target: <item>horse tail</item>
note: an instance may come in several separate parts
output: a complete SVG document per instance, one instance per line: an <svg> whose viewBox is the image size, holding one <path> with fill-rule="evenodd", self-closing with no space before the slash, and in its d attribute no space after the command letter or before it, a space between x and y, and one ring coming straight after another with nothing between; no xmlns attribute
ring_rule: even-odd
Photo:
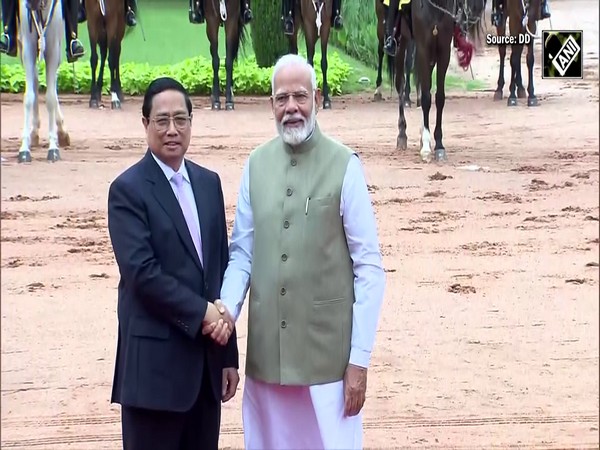
<svg viewBox="0 0 600 450"><path fill-rule="evenodd" d="M240 13L238 19L236 35L234 39L232 50L232 55L234 62L237 58L238 54L241 48L242 54L244 51L245 45L247 38L247 32L240 7Z"/></svg>
<svg viewBox="0 0 600 450"><path fill-rule="evenodd" d="M395 87L395 76L396 68L395 66L396 62L396 57L391 55L387 53L385 54L386 62L386 70L389 82L390 82L392 89Z"/></svg>

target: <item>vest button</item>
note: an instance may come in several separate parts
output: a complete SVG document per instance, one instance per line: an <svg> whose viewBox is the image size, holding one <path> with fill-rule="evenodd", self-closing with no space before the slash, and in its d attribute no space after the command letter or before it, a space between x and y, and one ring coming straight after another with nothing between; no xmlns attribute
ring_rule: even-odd
<svg viewBox="0 0 600 450"><path fill-rule="evenodd" d="M283 225L285 229L289 228L289 222L286 220L285 220Z"/></svg>
<svg viewBox="0 0 600 450"><path fill-rule="evenodd" d="M286 192L287 196L291 196L292 194L292 189L290 188L288 188Z"/></svg>
<svg viewBox="0 0 600 450"><path fill-rule="evenodd" d="M285 320L282 320L281 323L281 328L286 328L287 325Z"/></svg>
<svg viewBox="0 0 600 450"><path fill-rule="evenodd" d="M281 261L286 261L288 257L287 258L287 254L282 254L281 259L283 260Z"/></svg>
<svg viewBox="0 0 600 450"><path fill-rule="evenodd" d="M282 294L280 295L284 295L286 294L286 290L285 288L281 288L280 293Z"/></svg>
<svg viewBox="0 0 600 450"><path fill-rule="evenodd" d="M294 159L291 160L291 165L294 166L298 165L297 164L297 161Z"/></svg>

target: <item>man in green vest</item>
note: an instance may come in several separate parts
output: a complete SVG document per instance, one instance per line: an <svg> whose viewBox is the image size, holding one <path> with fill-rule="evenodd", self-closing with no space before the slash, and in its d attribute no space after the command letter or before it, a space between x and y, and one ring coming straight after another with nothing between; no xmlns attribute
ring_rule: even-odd
<svg viewBox="0 0 600 450"><path fill-rule="evenodd" d="M243 417L246 448L309 449L318 448L362 449L362 413L367 383L367 372L375 337L385 284L375 218L361 164L355 152L321 132L315 119L321 99L313 68L300 56L289 54L279 60L273 71L271 100L278 136L252 151L244 168L230 247L230 258L220 293L228 320L206 326L202 332L217 338L237 319L249 288L248 331Z"/></svg>

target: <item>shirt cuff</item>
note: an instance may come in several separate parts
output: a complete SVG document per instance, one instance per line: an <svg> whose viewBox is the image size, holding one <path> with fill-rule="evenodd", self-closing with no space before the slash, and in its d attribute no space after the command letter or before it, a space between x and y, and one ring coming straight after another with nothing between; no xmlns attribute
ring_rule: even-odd
<svg viewBox="0 0 600 450"><path fill-rule="evenodd" d="M370 362L371 352L352 347L350 353L349 363L353 365L360 366L358 367L368 368Z"/></svg>

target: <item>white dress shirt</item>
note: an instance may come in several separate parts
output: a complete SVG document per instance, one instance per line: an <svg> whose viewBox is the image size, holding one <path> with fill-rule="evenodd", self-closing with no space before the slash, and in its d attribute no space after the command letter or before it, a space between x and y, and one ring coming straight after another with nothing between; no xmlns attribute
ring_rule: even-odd
<svg viewBox="0 0 600 450"><path fill-rule="evenodd" d="M152 156L164 173L178 201L179 201L177 188L173 179L173 175L176 173L181 173L183 177L184 181L183 189L186 201L191 205L192 212L197 229L200 230L200 225L198 211L189 175L186 168L184 160L177 172L160 160L151 152ZM199 258L202 265L204 267L202 252L202 239L200 234L199 238L200 246Z"/></svg>
<svg viewBox="0 0 600 450"><path fill-rule="evenodd" d="M375 339L378 320L384 294L385 278L377 235L376 221L361 163L357 155L350 158L343 182L340 209L349 250L353 262L355 302L353 306L353 321L351 341L350 364L368 368ZM240 314L250 283L253 242L253 218L249 190L249 168L247 160L243 171L230 247L230 256L221 291L221 299L237 321Z"/></svg>

